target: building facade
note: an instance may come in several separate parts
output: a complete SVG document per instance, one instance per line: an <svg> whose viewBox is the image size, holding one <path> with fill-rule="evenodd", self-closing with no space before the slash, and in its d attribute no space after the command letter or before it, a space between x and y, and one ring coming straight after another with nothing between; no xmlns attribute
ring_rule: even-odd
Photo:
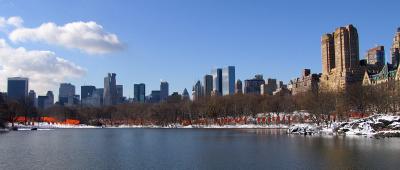
<svg viewBox="0 0 400 170"><path fill-rule="evenodd" d="M302 73L301 77L297 78L294 79L289 82L289 86L293 96L294 95L301 93L304 93L310 91L314 92L318 91L319 88L320 76L319 74L311 74L311 70L309 69L304 69L302 72Z"/></svg>

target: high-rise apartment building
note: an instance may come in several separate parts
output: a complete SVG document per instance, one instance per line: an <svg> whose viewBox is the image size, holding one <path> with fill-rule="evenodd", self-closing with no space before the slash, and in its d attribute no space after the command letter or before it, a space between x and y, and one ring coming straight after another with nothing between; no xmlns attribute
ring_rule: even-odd
<svg viewBox="0 0 400 170"><path fill-rule="evenodd" d="M29 80L28 78L18 77L10 77L12 78L8 78L7 93L9 101L10 100L14 100L18 101L25 100L28 96L28 88Z"/></svg>
<svg viewBox="0 0 400 170"><path fill-rule="evenodd" d="M322 83L324 87L330 89L335 90L339 90L343 89L349 85L356 83L360 83L362 81L364 72L360 66L359 55L359 50L358 33L356 28L352 25L349 25L345 27L340 27L336 29L334 33L330 34L326 34L322 36L321 42L322 56Z"/></svg>

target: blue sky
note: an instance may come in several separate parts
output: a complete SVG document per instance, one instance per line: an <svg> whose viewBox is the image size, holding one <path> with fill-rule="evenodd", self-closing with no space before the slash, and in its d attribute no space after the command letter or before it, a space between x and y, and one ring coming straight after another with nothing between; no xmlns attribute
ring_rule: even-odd
<svg viewBox="0 0 400 170"><path fill-rule="evenodd" d="M9 39L7 33L1 33L0 35L12 48L23 47L29 50L48 50L69 61L85 69L85 74L79 77L67 77L61 81L71 82L77 86L78 93L81 85L88 84L103 88L103 78L109 72L117 72L117 82L124 85L124 95L133 97L133 83L146 83L147 94L153 89L158 89L160 80L167 80L170 84L170 91L182 92L184 88L190 89L193 84L205 74L209 73L212 68L232 65L236 66L236 77L242 80L252 78L254 74L263 74L265 78L276 78L285 82L299 75L302 68L311 68L313 72L321 72L320 38L323 33L332 32L337 27L352 23L358 29L360 44L360 59L364 56L366 50L378 44L384 45L386 49L386 60L390 61L389 49L396 28L400 26L399 11L400 1L387 1L383 2L373 1L367 2L359 0L349 1L295 1L221 0L127 0L123 1L107 0L98 1L92 0L78 1L56 0L18 1L0 0L0 16L7 18L13 16L18 16L22 18L24 27L35 28L44 23L52 22L60 26L70 23L81 21L86 22L93 21L102 26L104 32L116 35L122 48L103 54L91 54L76 48L67 48L62 45L36 41L26 41L14 42Z"/></svg>

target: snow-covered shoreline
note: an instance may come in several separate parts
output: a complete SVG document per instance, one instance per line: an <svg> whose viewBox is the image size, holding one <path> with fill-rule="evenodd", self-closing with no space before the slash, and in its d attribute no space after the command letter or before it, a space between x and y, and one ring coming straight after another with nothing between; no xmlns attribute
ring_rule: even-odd
<svg viewBox="0 0 400 170"><path fill-rule="evenodd" d="M290 134L315 135L313 134L330 135L353 135L360 136L383 137L400 137L400 116L382 115L377 114L377 115L370 116L365 118L358 119L347 122L334 122L326 126L319 125L313 124L295 124L289 127L287 131Z"/></svg>
<svg viewBox="0 0 400 170"><path fill-rule="evenodd" d="M287 124L278 124L264 125L256 124L239 124L219 125L215 124L205 125L192 125L184 126L180 124L171 124L166 126L154 125L133 125L93 126L82 124L78 125L58 124L52 124L44 122L36 122L32 125L15 124L14 126L20 130L40 130L63 129L86 129L109 128L149 128L160 129L177 128L186 129L190 128L195 129L286 129L288 134L315 135L317 134L322 135L348 135L361 136L384 137L400 137L400 116L382 115L378 114L364 118L352 120L347 122L333 122L328 125L318 125L310 123L286 125ZM8 127L12 127L10 123Z"/></svg>
<svg viewBox="0 0 400 170"><path fill-rule="evenodd" d="M170 128L183 128L181 129L190 128L207 128L214 129L218 128L223 129L221 128L232 129L285 129L290 128L288 127L290 126L281 124L275 125L264 125L248 124L240 125L242 124L228 125L191 125L185 126L178 124L171 124L166 126L154 125L130 125L98 126L93 126L82 124L78 125L56 124L50 124L43 122L37 122L33 125L15 124L14 127L17 127L19 131L20 130L29 130L33 128L35 128L39 130L44 129L86 129L109 128L161 128L165 129ZM11 123L9 126L11 127Z"/></svg>

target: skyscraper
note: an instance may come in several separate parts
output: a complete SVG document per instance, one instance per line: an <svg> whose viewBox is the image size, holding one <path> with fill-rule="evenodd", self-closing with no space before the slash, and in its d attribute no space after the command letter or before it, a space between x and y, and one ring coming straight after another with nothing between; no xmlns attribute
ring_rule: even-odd
<svg viewBox="0 0 400 170"><path fill-rule="evenodd" d="M10 100L14 100L18 101L25 100L28 95L28 78L18 77L10 77L12 78L8 78L7 93L9 101Z"/></svg>
<svg viewBox="0 0 400 170"><path fill-rule="evenodd" d="M74 104L75 88L75 86L69 83L61 83L59 89L59 97L58 101L60 105L66 105L70 106Z"/></svg>
<svg viewBox="0 0 400 170"><path fill-rule="evenodd" d="M213 89L213 79L212 75L205 75L204 78L204 95L207 96L211 96Z"/></svg>
<svg viewBox="0 0 400 170"><path fill-rule="evenodd" d="M160 100L162 101L166 101L169 95L169 86L168 82L164 81L162 81L160 85Z"/></svg>
<svg viewBox="0 0 400 170"><path fill-rule="evenodd" d="M348 25L346 26L337 28L334 33L330 34L326 34L322 36L321 42L322 56L322 74L321 81L323 88L327 88L333 90L340 90L345 88L349 85L355 83L359 83L362 81L364 72L360 66L359 55L359 46L358 33L356 28L352 25Z"/></svg>
<svg viewBox="0 0 400 170"><path fill-rule="evenodd" d="M366 55L365 58L366 59L368 64L378 64L383 66L385 63L385 55L384 46L377 46L368 50Z"/></svg>
<svg viewBox="0 0 400 170"><path fill-rule="evenodd" d="M215 95L222 95L222 69L218 68L217 69L213 69L211 75L212 73L213 79L213 90Z"/></svg>
<svg viewBox="0 0 400 170"><path fill-rule="evenodd" d="M117 95L116 78L116 74L114 73L108 73L108 76L104 78L104 89L103 104L106 106L114 105L117 104Z"/></svg>
<svg viewBox="0 0 400 170"><path fill-rule="evenodd" d="M397 27L397 32L396 32L394 37L393 40L391 50L392 59L392 63L396 68L399 64L400 58L400 26L398 29Z"/></svg>
<svg viewBox="0 0 400 170"><path fill-rule="evenodd" d="M145 84L143 83L139 84L134 84L134 97L137 102L144 103L145 101L146 96L145 91Z"/></svg>
<svg viewBox="0 0 400 170"><path fill-rule="evenodd" d="M235 92L237 94L243 94L243 87L242 82L239 78L236 82L235 89L236 87Z"/></svg>
<svg viewBox="0 0 400 170"><path fill-rule="evenodd" d="M222 74L222 94L225 95L233 95L235 92L235 67L233 66L229 66L224 68L223 67Z"/></svg>

